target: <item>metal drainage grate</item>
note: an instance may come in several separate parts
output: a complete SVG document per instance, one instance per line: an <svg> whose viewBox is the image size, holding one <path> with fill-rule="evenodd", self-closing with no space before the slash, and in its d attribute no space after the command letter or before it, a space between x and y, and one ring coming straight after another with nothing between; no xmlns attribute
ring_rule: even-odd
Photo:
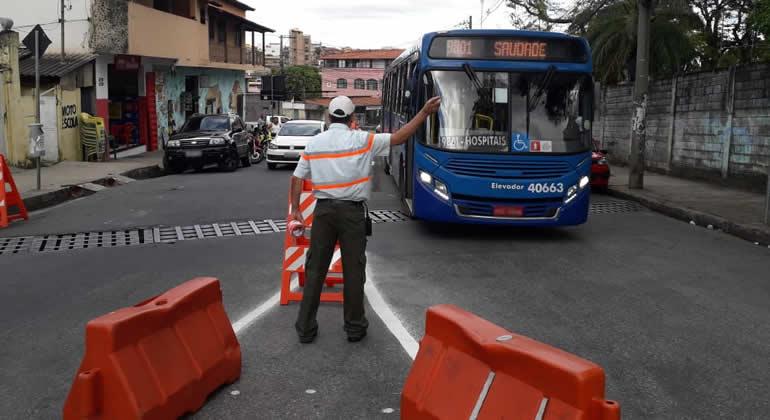
<svg viewBox="0 0 770 420"><path fill-rule="evenodd" d="M25 252L42 253L94 248L107 248L139 245L157 243L174 243L179 241L254 235L284 232L288 223L284 220L266 219L258 221L252 220L182 226L164 226L152 228L143 228L97 232L86 232L50 235L31 237L20 237L0 238L0 255L9 254L17 254ZM374 223L399 222L409 220L408 216L400 211L386 210L374 210L370 212Z"/></svg>
<svg viewBox="0 0 770 420"><path fill-rule="evenodd" d="M369 212L373 223L375 224L377 223L398 222L407 221L410 219L408 215L400 211L392 210L373 210Z"/></svg>
<svg viewBox="0 0 770 420"><path fill-rule="evenodd" d="M608 201L603 201L592 203L590 205L590 214L602 214L625 213L636 212L641 210L644 208L637 203L623 200L612 200Z"/></svg>
<svg viewBox="0 0 770 420"><path fill-rule="evenodd" d="M34 237L12 237L10 238L0 238L0 255L9 254L16 254L27 250L32 244L35 239Z"/></svg>
<svg viewBox="0 0 770 420"><path fill-rule="evenodd" d="M98 232L87 232L67 234L49 235L35 238L31 246L32 252L50 252L79 249L96 248L107 248L139 245L148 243L152 243L148 230L142 229L130 229L129 230Z"/></svg>
<svg viewBox="0 0 770 420"><path fill-rule="evenodd" d="M171 243L186 240L191 240L238 236L243 236L281 232L286 230L286 220L268 220L256 221L231 222L185 226L157 227L152 230L154 243Z"/></svg>

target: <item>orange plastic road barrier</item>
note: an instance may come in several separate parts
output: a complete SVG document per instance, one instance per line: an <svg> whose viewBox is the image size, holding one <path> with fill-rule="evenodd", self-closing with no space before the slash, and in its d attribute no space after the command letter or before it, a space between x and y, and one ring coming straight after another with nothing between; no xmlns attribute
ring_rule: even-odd
<svg viewBox="0 0 770 420"><path fill-rule="evenodd" d="M10 222L21 219L28 220L28 213L14 181L11 173L4 156L0 153L0 228L7 227ZM15 206L17 212L12 214L9 209ZM10 191L7 192L6 185L10 186Z"/></svg>
<svg viewBox="0 0 770 420"><path fill-rule="evenodd" d="M426 332L402 392L401 403L401 419L507 419L546 420L553 419L588 420L620 420L620 407L617 402L604 400L605 379L603 369L592 362L520 335L513 334L475 315L451 305L439 305L428 309L426 320Z"/></svg>
<svg viewBox="0 0 770 420"><path fill-rule="evenodd" d="M196 278L135 306L121 309L90 321L86 327L86 352L64 405L63 414L64 420L77 419L101 420L112 419L171 419L199 409L212 391L239 378L241 367L241 353L239 344L223 307L219 281L214 278Z"/></svg>
<svg viewBox="0 0 770 420"><path fill-rule="evenodd" d="M291 290L292 280L297 279L300 286L304 287L305 279L305 269L306 257L310 243L308 237L295 237L287 230L284 243L284 255L281 279L281 288L280 301L281 305L286 305L292 302L301 301L303 293ZM313 193L313 184L305 179L300 198L300 210L304 219L307 232L312 232L313 215L316 204L316 199ZM343 283L341 256L339 246L337 244L329 269L325 283L329 287ZM343 292L322 292L321 297L321 302L343 302ZM289 198L287 222L291 220L291 196Z"/></svg>

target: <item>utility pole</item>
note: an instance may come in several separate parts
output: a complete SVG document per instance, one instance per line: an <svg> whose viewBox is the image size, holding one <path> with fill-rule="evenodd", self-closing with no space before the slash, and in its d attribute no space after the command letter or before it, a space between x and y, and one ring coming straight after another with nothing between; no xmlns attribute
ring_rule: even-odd
<svg viewBox="0 0 770 420"><path fill-rule="evenodd" d="M279 37L280 41L279 53L280 73L282 76L284 72L284 56L283 43L284 35L280 35Z"/></svg>
<svg viewBox="0 0 770 420"><path fill-rule="evenodd" d="M39 31L35 31L34 36L35 43L34 56L35 80L35 127L42 132L41 127L40 96L40 82L39 59L40 55L39 51L40 47ZM36 188L39 192L41 188L41 159L38 153L36 157Z"/></svg>
<svg viewBox="0 0 770 420"><path fill-rule="evenodd" d="M483 29L484 11L484 0L480 0L480 4L481 4L480 8L480 12L479 29Z"/></svg>
<svg viewBox="0 0 770 420"><path fill-rule="evenodd" d="M65 23L64 14L65 4L65 0L61 0L60 7L60 15L61 37L61 61L64 62L65 60Z"/></svg>
<svg viewBox="0 0 770 420"><path fill-rule="evenodd" d="M642 189L644 185L644 177L646 129L646 117L648 97L649 73L649 62L650 20L651 10L654 5L654 0L638 0L638 7L637 59L634 92L633 98L634 104L634 112L632 120L630 167L628 187L632 189Z"/></svg>
<svg viewBox="0 0 770 420"><path fill-rule="evenodd" d="M472 19L472 15L469 16L468 25L469 25L468 29L473 29Z"/></svg>
<svg viewBox="0 0 770 420"><path fill-rule="evenodd" d="M766 195L765 208L764 221L766 225L770 226L770 158L768 158L766 168L767 175L766 188L767 190Z"/></svg>

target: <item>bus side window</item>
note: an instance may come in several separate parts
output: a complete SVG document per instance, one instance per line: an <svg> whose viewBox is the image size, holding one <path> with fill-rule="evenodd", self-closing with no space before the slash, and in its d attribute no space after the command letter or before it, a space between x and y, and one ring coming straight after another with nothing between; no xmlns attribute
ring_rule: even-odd
<svg viewBox="0 0 770 420"><path fill-rule="evenodd" d="M438 113L429 116L425 124L425 134L423 137L426 144L435 146L438 145L437 138L438 140ZM433 81L432 76L428 71L423 76L422 80L424 87L423 103L436 95L435 88Z"/></svg>
<svg viewBox="0 0 770 420"><path fill-rule="evenodd" d="M401 111L402 107L404 93L403 74L403 66L399 66L396 73L398 87L396 91L396 95L394 109L397 114L402 115Z"/></svg>

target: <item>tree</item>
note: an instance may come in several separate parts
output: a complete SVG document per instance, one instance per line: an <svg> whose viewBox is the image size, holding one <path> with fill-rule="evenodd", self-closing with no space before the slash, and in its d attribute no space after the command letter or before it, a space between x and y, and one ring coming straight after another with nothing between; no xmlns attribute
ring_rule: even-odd
<svg viewBox="0 0 770 420"><path fill-rule="evenodd" d="M606 7L613 4L617 0L589 0L575 3L572 7L566 8L561 6L562 1L556 0L507 0L507 6L512 9L511 17L513 25L520 29L529 29L549 31L553 30L557 27L567 27L568 32L583 35L586 26L596 14Z"/></svg>
<svg viewBox="0 0 770 420"><path fill-rule="evenodd" d="M755 8L750 18L750 21L755 30L763 35L765 41L770 40L770 0L757 0Z"/></svg>
<svg viewBox="0 0 770 420"><path fill-rule="evenodd" d="M598 79L603 83L613 84L621 81L634 79L636 55L638 10L637 0L625 0L608 6L599 11L587 24L584 35L592 46L595 70ZM696 65L696 39L692 36L699 27L700 22L697 17L690 9L678 2L666 1L657 3L650 26L650 73L653 78L661 78L670 76L679 72L688 70Z"/></svg>
<svg viewBox="0 0 770 420"><path fill-rule="evenodd" d="M287 96L300 101L310 98L317 98L321 96L321 77L317 69L310 66L291 66L286 69L286 82Z"/></svg>

